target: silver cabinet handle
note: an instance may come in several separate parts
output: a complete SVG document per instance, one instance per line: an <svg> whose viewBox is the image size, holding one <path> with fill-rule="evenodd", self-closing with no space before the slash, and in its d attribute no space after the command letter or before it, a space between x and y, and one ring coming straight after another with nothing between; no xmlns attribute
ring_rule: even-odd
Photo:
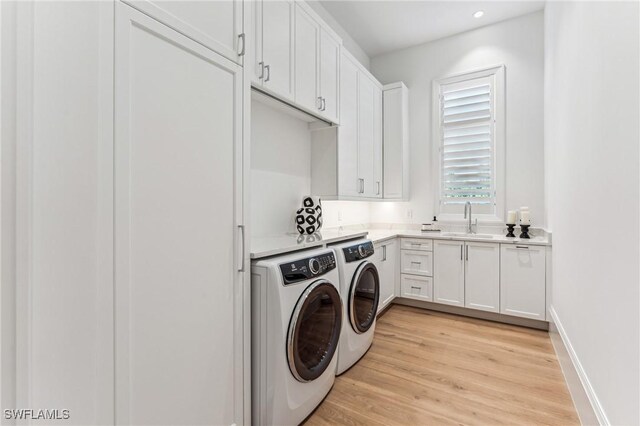
<svg viewBox="0 0 640 426"><path fill-rule="evenodd" d="M258 78L261 79L265 78L264 77L264 71L265 65L264 67L264 62L259 62L260 70L260 74Z"/></svg>
<svg viewBox="0 0 640 426"><path fill-rule="evenodd" d="M321 111L322 111L322 99L324 99L320 96L317 97L317 98L319 105L319 106L316 107Z"/></svg>
<svg viewBox="0 0 640 426"><path fill-rule="evenodd" d="M470 260L469 259L469 246L465 246L466 254L466 261Z"/></svg>
<svg viewBox="0 0 640 426"><path fill-rule="evenodd" d="M380 195L380 183L378 180L376 183L376 189L377 187L376 194L379 195Z"/></svg>
<svg viewBox="0 0 640 426"><path fill-rule="evenodd" d="M387 246L385 245L386 246L382 246L383 250L383 259L381 260L386 261L387 259Z"/></svg>
<svg viewBox="0 0 640 426"><path fill-rule="evenodd" d="M417 265L421 265L421 262L417 261L411 261L411 264L414 265L414 264Z"/></svg>
<svg viewBox="0 0 640 426"><path fill-rule="evenodd" d="M516 249L524 249L528 250L530 248L527 246L516 246Z"/></svg>
<svg viewBox="0 0 640 426"><path fill-rule="evenodd" d="M461 245L460 248L460 260L463 261L463 245Z"/></svg>
<svg viewBox="0 0 640 426"><path fill-rule="evenodd" d="M245 37L245 33L238 34L239 42L238 44L240 45L240 40L242 43L241 45L242 47L239 53L238 52L238 56L243 56L245 55L246 47Z"/></svg>
<svg viewBox="0 0 640 426"><path fill-rule="evenodd" d="M264 80L266 82L268 82L270 79L270 65L265 65L264 67L266 71L266 76Z"/></svg>
<svg viewBox="0 0 640 426"><path fill-rule="evenodd" d="M323 96L322 99L322 106L321 111L325 111L326 109L326 100Z"/></svg>
<svg viewBox="0 0 640 426"><path fill-rule="evenodd" d="M421 287L415 286L411 286L412 289L421 290Z"/></svg>
<svg viewBox="0 0 640 426"><path fill-rule="evenodd" d="M241 248L240 252L241 256L240 268L237 270L240 272L245 272L245 226L243 225L238 225L238 226L240 233Z"/></svg>
<svg viewBox="0 0 640 426"><path fill-rule="evenodd" d="M359 178L358 181L359 186L358 193L364 193L364 180L363 178Z"/></svg>

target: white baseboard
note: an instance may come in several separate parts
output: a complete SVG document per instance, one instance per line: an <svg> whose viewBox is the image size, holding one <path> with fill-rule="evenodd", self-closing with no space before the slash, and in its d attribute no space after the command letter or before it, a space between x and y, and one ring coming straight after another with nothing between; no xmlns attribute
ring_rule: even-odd
<svg viewBox="0 0 640 426"><path fill-rule="evenodd" d="M557 315L553 306L549 306L549 310L550 322L549 333L567 384L569 390L582 425L599 425L608 426L610 423L595 393L585 372Z"/></svg>

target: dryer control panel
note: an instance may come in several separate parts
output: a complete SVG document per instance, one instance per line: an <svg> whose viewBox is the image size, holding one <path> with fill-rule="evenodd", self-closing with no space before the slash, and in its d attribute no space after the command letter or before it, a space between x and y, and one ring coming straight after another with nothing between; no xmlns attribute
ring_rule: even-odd
<svg viewBox="0 0 640 426"><path fill-rule="evenodd" d="M321 276L336 267L336 260L333 252L328 252L319 255L290 262L284 263L279 265L283 278L284 284L286 285Z"/></svg>
<svg viewBox="0 0 640 426"><path fill-rule="evenodd" d="M356 261L372 256L374 253L374 247L372 241L367 241L361 243L355 244L351 246L343 248L343 252L345 257L346 262L351 262Z"/></svg>

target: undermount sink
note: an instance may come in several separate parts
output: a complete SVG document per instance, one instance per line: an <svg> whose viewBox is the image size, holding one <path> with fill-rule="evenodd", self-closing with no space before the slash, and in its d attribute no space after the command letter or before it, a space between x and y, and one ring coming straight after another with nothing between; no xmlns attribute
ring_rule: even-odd
<svg viewBox="0 0 640 426"><path fill-rule="evenodd" d="M445 232L441 234L444 237L457 237L461 238L478 239L493 239L495 235L489 234L475 234L459 232Z"/></svg>

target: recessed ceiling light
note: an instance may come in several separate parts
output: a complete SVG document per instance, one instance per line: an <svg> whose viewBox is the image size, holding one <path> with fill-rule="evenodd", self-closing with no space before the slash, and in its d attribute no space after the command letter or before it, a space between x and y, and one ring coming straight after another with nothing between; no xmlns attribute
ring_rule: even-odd
<svg viewBox="0 0 640 426"><path fill-rule="evenodd" d="M483 16L484 15L484 11L480 10L478 11L476 11L473 15L474 18L479 18Z"/></svg>

